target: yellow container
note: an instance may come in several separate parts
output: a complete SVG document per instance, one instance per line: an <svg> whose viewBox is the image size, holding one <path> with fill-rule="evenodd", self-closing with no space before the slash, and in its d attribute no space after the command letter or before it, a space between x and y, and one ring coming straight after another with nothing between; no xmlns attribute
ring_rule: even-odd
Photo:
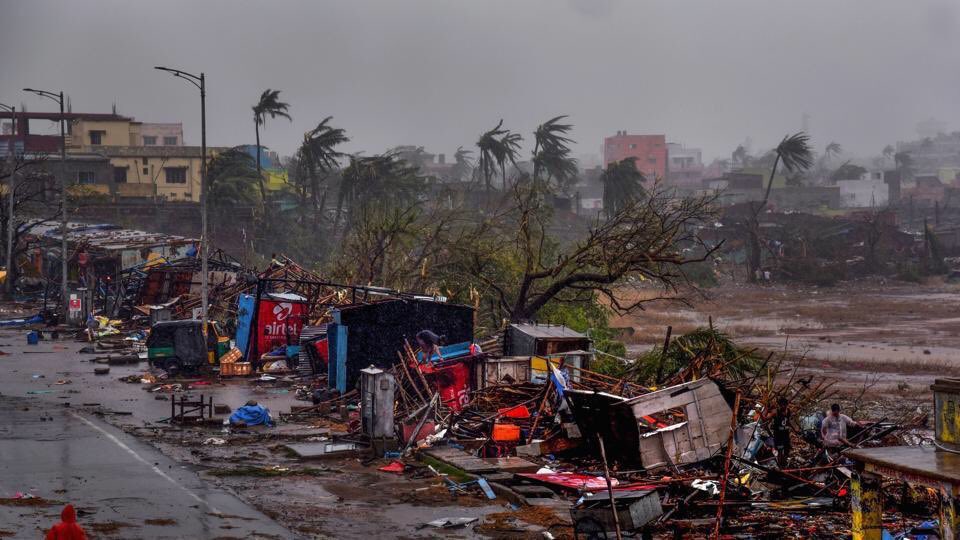
<svg viewBox="0 0 960 540"><path fill-rule="evenodd" d="M960 451L960 378L947 378L945 379L936 379L931 388L934 393L935 407L934 411L935 421L935 437L938 443L946 448Z"/></svg>

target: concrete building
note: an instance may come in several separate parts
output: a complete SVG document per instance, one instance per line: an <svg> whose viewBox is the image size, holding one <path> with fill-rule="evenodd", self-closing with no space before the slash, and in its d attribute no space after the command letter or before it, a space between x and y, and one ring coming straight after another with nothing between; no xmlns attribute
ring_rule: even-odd
<svg viewBox="0 0 960 540"><path fill-rule="evenodd" d="M889 200L889 187L883 176L882 172L864 173L860 179L841 180L837 182L840 191L840 198L841 206L845 208L862 208L887 207Z"/></svg>
<svg viewBox="0 0 960 540"><path fill-rule="evenodd" d="M720 206L728 206L753 201L762 200L764 192L764 175L739 172L729 172L720 177L702 180L703 187L706 194L717 195Z"/></svg>
<svg viewBox="0 0 960 540"><path fill-rule="evenodd" d="M158 197L179 201L199 201L200 187L201 147L184 145L182 123L161 124L137 122L133 118L115 114L79 113L65 113L67 127L66 146L68 157L98 155L109 160L112 168L108 175L102 171L76 171L76 177L71 173L69 180L76 183L102 187L93 189L119 197L152 198ZM10 136L27 151L54 156L60 152L60 135L33 135L30 130L31 121L59 122L60 113L17 113L16 135L0 136L0 146L5 147ZM222 148L208 147L208 158L215 156ZM0 119L9 118L9 113L0 113Z"/></svg>
<svg viewBox="0 0 960 540"><path fill-rule="evenodd" d="M144 146L181 146L184 144L182 123L142 123L140 127L141 143Z"/></svg>
<svg viewBox="0 0 960 540"><path fill-rule="evenodd" d="M668 155L665 135L632 135L624 131L618 131L616 135L604 138L604 166L631 157L636 158L637 169L643 173L648 179L653 180L667 177L667 163Z"/></svg>
<svg viewBox="0 0 960 540"><path fill-rule="evenodd" d="M699 186L704 175L704 165L702 161L702 150L697 148L687 148L678 143L667 143L668 161L666 177L668 183L680 187L692 187Z"/></svg>

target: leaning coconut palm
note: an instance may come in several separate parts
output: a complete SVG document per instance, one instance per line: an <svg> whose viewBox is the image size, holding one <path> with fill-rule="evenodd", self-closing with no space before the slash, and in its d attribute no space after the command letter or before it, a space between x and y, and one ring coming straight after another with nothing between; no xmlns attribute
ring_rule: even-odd
<svg viewBox="0 0 960 540"><path fill-rule="evenodd" d="M478 155L477 172L483 180L487 189L490 190L492 186L492 177L495 172L499 162L497 156L501 154L500 145L500 138L508 132L502 128L503 121L502 118L495 127L481 134L476 144L478 148Z"/></svg>
<svg viewBox="0 0 960 540"><path fill-rule="evenodd" d="M559 122L568 116L562 115L550 119L539 126L534 133L535 144L533 151L533 181L539 184L542 178L547 185L552 178L563 191L567 189L569 182L575 178L578 172L576 159L571 156L570 146L574 141L566 136L572 128L572 124L563 124Z"/></svg>
<svg viewBox="0 0 960 540"><path fill-rule="evenodd" d="M265 124L266 117L268 116L272 119L277 117L281 117L292 120L288 112L289 104L279 101L279 96L280 90L267 89L261 95L257 103L252 108L254 113L256 144L256 168L259 178L259 186L262 198L266 201L266 195L265 188L262 176L261 163L261 149L259 131L261 126Z"/></svg>
<svg viewBox="0 0 960 540"><path fill-rule="evenodd" d="M825 147L824 156L828 158L835 157L842 153L842 147L839 143L835 142L831 142Z"/></svg>
<svg viewBox="0 0 960 540"><path fill-rule="evenodd" d="M519 152L522 139L520 135L503 128L502 118L494 128L483 133L476 143L479 151L477 171L485 183L487 190L492 189L492 176L499 169L501 173L503 186L506 187L506 165L508 161L515 165Z"/></svg>
<svg viewBox="0 0 960 540"><path fill-rule="evenodd" d="M459 182L465 178L469 178L473 170L473 160L471 156L473 152L465 149L460 145L454 155L454 165L451 170L450 175L450 179L454 181Z"/></svg>
<svg viewBox="0 0 960 540"><path fill-rule="evenodd" d="M603 188L603 209L607 217L611 218L632 202L642 196L644 192L642 185L646 180L645 176L636 168L636 157L630 157L617 162L611 162L603 172L600 178Z"/></svg>
<svg viewBox="0 0 960 540"><path fill-rule="evenodd" d="M501 172L502 178L502 188L507 189L506 168L507 161L514 166L516 166L522 140L522 136L520 134L507 131L505 135L500 139L497 156L497 162Z"/></svg>
<svg viewBox="0 0 960 540"><path fill-rule="evenodd" d="M812 152L809 145L809 136L802 131L793 135L786 135L774 150L774 159L763 199L755 203L750 203L751 215L747 224L750 250L748 260L749 280L755 281L761 265L761 247L759 233L759 216L766 207L779 164L782 163L787 172L794 173L808 169L813 162Z"/></svg>
<svg viewBox="0 0 960 540"><path fill-rule="evenodd" d="M408 204L416 200L422 195L425 184L424 178L418 174L418 169L393 154L388 153L369 157L359 156L351 156L349 165L342 172L337 204L337 212L333 236L336 236L336 226L340 220L341 213L344 208L348 209L345 231L349 229L352 223L352 212L359 206L370 204L380 204L386 206Z"/></svg>
<svg viewBox="0 0 960 540"><path fill-rule="evenodd" d="M315 229L319 224L319 220L326 203L327 189L323 190L322 197L320 193L321 176L326 180L330 173L339 167L339 160L346 156L336 148L350 140L343 129L334 127L329 124L333 117L327 116L313 129L305 133L303 142L298 152L301 158L302 168L309 179L309 191L314 213L314 223Z"/></svg>
<svg viewBox="0 0 960 540"><path fill-rule="evenodd" d="M246 152L239 148L231 148L216 155L208 164L208 197L214 207L227 208L242 205L259 204L258 190L256 185L258 176L253 158Z"/></svg>

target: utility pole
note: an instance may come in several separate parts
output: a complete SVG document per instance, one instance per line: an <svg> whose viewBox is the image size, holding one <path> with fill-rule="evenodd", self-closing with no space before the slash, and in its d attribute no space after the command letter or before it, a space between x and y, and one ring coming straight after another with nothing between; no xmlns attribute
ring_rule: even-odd
<svg viewBox="0 0 960 540"><path fill-rule="evenodd" d="M65 118L64 113L64 96L62 91L56 93L29 88L22 89L58 102L60 109L60 121L61 143L60 147L61 161L61 236L61 304L63 320L65 323L69 309L69 301L67 289L68 253L68 242L67 221L68 217L67 198L67 190L68 182L67 178Z"/></svg>
<svg viewBox="0 0 960 540"><path fill-rule="evenodd" d="M13 297L13 245L13 229L15 225L14 216L15 174L16 173L15 150L15 138L17 134L15 107L0 104L0 110L6 110L10 112L13 130L8 145L8 153L7 158L10 168L9 172L10 176L8 198L7 241L6 256L7 274L5 280L5 289L8 296L12 301Z"/></svg>
<svg viewBox="0 0 960 540"><path fill-rule="evenodd" d="M170 73L176 77L182 78L195 86L200 90L201 104L201 185L200 190L201 224L200 252L201 260L201 291L202 327L205 336L207 332L208 320L208 303L209 299L208 288L209 273L208 268L208 246L207 219L207 161L206 138L205 105L205 75L201 72L199 76L179 70L156 65L155 69Z"/></svg>

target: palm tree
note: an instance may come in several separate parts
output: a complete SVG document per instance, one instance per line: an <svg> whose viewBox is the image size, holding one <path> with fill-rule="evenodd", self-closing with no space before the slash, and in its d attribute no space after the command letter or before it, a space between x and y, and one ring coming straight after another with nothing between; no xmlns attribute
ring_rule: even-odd
<svg viewBox="0 0 960 540"><path fill-rule="evenodd" d="M830 142L826 147L824 152L824 156L828 158L832 157L836 157L842 153L842 147L839 143L835 142Z"/></svg>
<svg viewBox="0 0 960 540"><path fill-rule="evenodd" d="M636 157L629 157L618 162L610 162L599 178L603 186L603 209L609 219L618 213L632 201L640 197L644 191L641 184L646 181L645 176L636 168Z"/></svg>
<svg viewBox="0 0 960 540"><path fill-rule="evenodd" d="M454 165L451 171L451 175L452 179L459 182L463 180L463 178L468 177L473 169L473 161L471 157L473 152L465 149L461 146L459 146L454 155Z"/></svg>
<svg viewBox="0 0 960 540"><path fill-rule="evenodd" d="M522 139L520 135L503 128L502 118L495 127L482 134L476 144L479 151L478 166L477 170L485 183L487 190L492 189L492 176L499 169L502 175L503 186L506 187L506 165L508 161L515 165Z"/></svg>
<svg viewBox="0 0 960 540"><path fill-rule="evenodd" d="M522 140L522 136L520 134L507 131L505 135L500 139L497 156L497 160L502 176L502 188L506 189L507 185L506 176L506 164L508 161L514 166L516 166Z"/></svg>
<svg viewBox="0 0 960 540"><path fill-rule="evenodd" d="M896 152L895 148L891 145L886 145L882 151L882 156L887 159L893 159Z"/></svg>
<svg viewBox="0 0 960 540"><path fill-rule="evenodd" d="M351 156L349 165L343 170L338 196L337 207L333 236L336 236L336 228L344 207L349 209L346 222L347 228L351 225L353 210L363 205L378 204L392 206L413 202L422 194L425 186L424 178L418 174L418 169L391 153L367 157L363 156Z"/></svg>
<svg viewBox="0 0 960 540"><path fill-rule="evenodd" d="M558 123L568 116L562 115L550 119L539 126L534 133L535 144L533 151L533 182L540 182L541 173L546 173L546 180L555 179L562 189L566 189L566 184L578 174L577 159L570 157L571 151L569 145L575 142L566 136L572 128L572 124L564 124Z"/></svg>
<svg viewBox="0 0 960 540"><path fill-rule="evenodd" d="M309 179L309 186L310 196L314 211L314 220L315 228L319 223L320 215L325 207L327 191L323 191L322 199L319 195L320 185L318 174L324 174L324 181L329 173L339 167L339 161L346 155L335 148L350 140L343 129L334 127L329 124L333 117L327 116L315 128L305 133L303 143L298 151L305 173Z"/></svg>
<svg viewBox="0 0 960 540"><path fill-rule="evenodd" d="M503 120L501 119L495 127L483 133L476 143L479 152L478 165L477 171L483 180L487 189L491 188L492 180L492 176L496 169L498 161L496 157L499 153L500 138L508 131L502 129Z"/></svg>
<svg viewBox="0 0 960 540"><path fill-rule="evenodd" d="M256 168L259 179L259 185L262 199L266 200L265 188L262 176L261 163L261 149L259 131L261 125L265 125L265 121L267 116L273 119L277 117L282 117L292 121L292 119L288 113L289 104L279 101L279 96L280 90L273 90L268 88L261 95L257 104L252 107L254 114L256 141Z"/></svg>
<svg viewBox="0 0 960 540"><path fill-rule="evenodd" d="M239 205L255 204L259 202L258 191L256 186L258 174L252 157L240 148L231 148L216 155L208 164L208 195L213 205L224 208Z"/></svg>
<svg viewBox="0 0 960 540"><path fill-rule="evenodd" d="M786 135L774 150L774 158L769 178L763 199L757 204L751 203L752 214L748 223L749 249L748 267L750 280L754 281L756 277L756 271L761 267L761 248L759 234L759 216L767 204L772 186L780 162L787 171L792 173L808 169L813 162L813 157L809 142L809 136L802 131L793 135Z"/></svg>

